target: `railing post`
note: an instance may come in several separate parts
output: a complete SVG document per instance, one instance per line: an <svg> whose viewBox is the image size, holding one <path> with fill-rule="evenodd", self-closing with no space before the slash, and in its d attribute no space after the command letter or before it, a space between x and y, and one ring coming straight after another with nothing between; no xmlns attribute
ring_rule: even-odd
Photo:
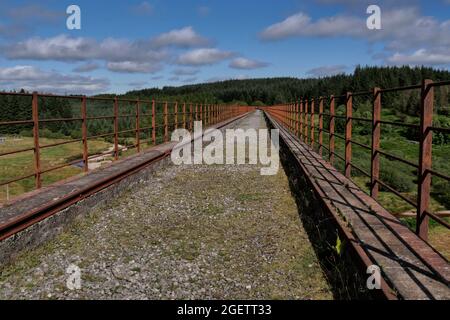
<svg viewBox="0 0 450 320"><path fill-rule="evenodd" d="M419 153L418 187L418 199L416 223L416 232L423 240L427 241L428 237L429 217L426 213L428 209L430 201L431 175L429 171L432 166L432 132L431 128L433 120L434 88L431 86L434 81L426 79L422 82L421 99L420 130Z"/></svg>
<svg viewBox="0 0 450 320"><path fill-rule="evenodd" d="M323 97L320 97L319 102L319 154L322 158L323 152L323 107L324 109L323 102Z"/></svg>
<svg viewBox="0 0 450 320"><path fill-rule="evenodd" d="M194 117L195 121L198 121L198 103L196 103L195 106L195 112Z"/></svg>
<svg viewBox="0 0 450 320"><path fill-rule="evenodd" d="M203 104L200 104L200 119L199 119L202 123L203 125Z"/></svg>
<svg viewBox="0 0 450 320"><path fill-rule="evenodd" d="M136 102L136 142L137 150L138 154L141 150L140 147L140 102L139 97Z"/></svg>
<svg viewBox="0 0 450 320"><path fill-rule="evenodd" d="M351 168L352 156L352 146L351 142L352 136L352 103L353 97L352 95L349 91L346 95L346 118L345 141L345 176L348 178L352 177L351 176L351 172L352 166Z"/></svg>
<svg viewBox="0 0 450 320"><path fill-rule="evenodd" d="M289 115L290 123L290 131L293 132L294 130L294 123L293 114L294 106L291 102L290 107L290 111Z"/></svg>
<svg viewBox="0 0 450 320"><path fill-rule="evenodd" d="M175 126L174 125L175 129L178 129L178 102L175 102L174 110Z"/></svg>
<svg viewBox="0 0 450 320"><path fill-rule="evenodd" d="M88 172L89 168L88 167L88 154L87 125L87 113L86 96L83 96L82 99L81 109L82 123L82 136L83 150L83 154L84 172Z"/></svg>
<svg viewBox="0 0 450 320"><path fill-rule="evenodd" d="M33 92L32 101L32 113L33 123L34 157L34 161L35 181L35 185L37 189L41 188L42 184L41 177L40 154L39 135L39 121L38 100L38 96L37 92Z"/></svg>
<svg viewBox="0 0 450 320"><path fill-rule="evenodd" d="M303 98L300 102L300 129L299 138L300 138L302 142L303 140L303 135L304 137L303 130L303 122L304 124L303 115L303 108L304 110Z"/></svg>
<svg viewBox="0 0 450 320"><path fill-rule="evenodd" d="M311 120L310 118L311 126L311 148L314 149L315 141L315 99L312 99L311 102Z"/></svg>
<svg viewBox="0 0 450 320"><path fill-rule="evenodd" d="M164 142L168 142L168 102L166 101L164 105Z"/></svg>
<svg viewBox="0 0 450 320"><path fill-rule="evenodd" d="M182 108L183 112L182 110L183 114L183 129L186 129L186 104L184 101Z"/></svg>
<svg viewBox="0 0 450 320"><path fill-rule="evenodd" d="M299 102L297 99L295 103L296 105L295 118L296 126L295 135L298 136L299 130Z"/></svg>
<svg viewBox="0 0 450 320"><path fill-rule="evenodd" d="M118 100L117 95L114 99L114 159L117 160L118 160L119 156L118 143L118 125L119 127L118 118Z"/></svg>
<svg viewBox="0 0 450 320"><path fill-rule="evenodd" d="M304 109L305 116L304 119L304 127L305 125L304 132L304 142L309 145L308 137L309 133L308 135L309 128L308 123L308 113L309 115L308 108L308 99L305 100Z"/></svg>
<svg viewBox="0 0 450 320"><path fill-rule="evenodd" d="M377 199L379 194L379 184L378 184L380 165L380 156L379 152L380 147L381 127L381 93L380 88L374 88L373 97L372 130L372 137L371 160L371 196L375 199Z"/></svg>
<svg viewBox="0 0 450 320"><path fill-rule="evenodd" d="M155 100L152 100L152 137L153 145L156 145L156 115L155 104Z"/></svg>
<svg viewBox="0 0 450 320"><path fill-rule="evenodd" d="M189 130L192 130L193 128L193 105L194 104L190 103L190 115Z"/></svg>
<svg viewBox="0 0 450 320"><path fill-rule="evenodd" d="M329 128L329 161L331 165L334 165L335 151L335 98L333 94L330 98L330 107Z"/></svg>

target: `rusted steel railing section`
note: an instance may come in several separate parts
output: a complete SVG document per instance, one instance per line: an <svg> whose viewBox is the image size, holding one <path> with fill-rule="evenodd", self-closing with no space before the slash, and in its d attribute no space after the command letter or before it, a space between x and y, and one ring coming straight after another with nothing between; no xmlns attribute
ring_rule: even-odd
<svg viewBox="0 0 450 320"><path fill-rule="evenodd" d="M194 129L194 121L201 121L204 128L243 114L249 111L249 107L205 103L195 104L189 102L148 100L140 99L126 99L114 97L61 96L48 94L28 93L10 93L0 92L0 98L7 99L12 97L26 101L25 115L24 119L11 119L9 115L0 117L0 136L9 132L16 132L12 128L20 126L29 128L33 143L25 148L19 148L2 152L0 147L0 159L7 157L11 160L14 156L32 151L33 171L19 174L13 178L0 179L0 187L4 186L8 187L12 184L28 179L34 179L34 188L39 190L43 185L43 175L71 166L81 167L83 172L89 172L89 162L97 158L109 156L113 162L121 157L129 155L133 150L138 153L149 147L170 141L170 133L177 128L184 128L190 130ZM47 149L74 143L81 143L81 153L78 158L53 166L43 168L42 163L42 153ZM79 131L79 137L66 136L57 138L54 143L42 144L42 128L49 124L61 126L70 124L71 131ZM64 110L71 109L72 118L54 117L49 106L52 99L66 102L64 106L56 105L57 114L64 114ZM98 151L90 152L89 143L95 140L107 141L111 148L107 151ZM104 126L111 128L110 132L100 132L92 130L99 123L108 124ZM6 108L15 108L12 104ZM54 177L50 183L55 182Z"/></svg>
<svg viewBox="0 0 450 320"><path fill-rule="evenodd" d="M436 87L450 86L450 81L434 82L430 80L424 80L421 84L411 86L385 89L375 88L369 91L356 93L348 92L345 95L313 98L303 98L291 103L262 108L286 127L302 141L318 152L322 156L327 152L327 160L334 165L337 159L344 163L343 172L350 179L353 169L370 179L370 194L373 198L378 199L380 186L391 192L416 209L416 233L427 242L430 218L450 230L450 225L443 217L447 211L439 212L431 212L430 205L431 177L436 176L449 182L450 178L447 174L433 170L432 165L433 133L450 134L450 128L439 127L433 126L433 112L435 100L434 93ZM420 91L420 124L381 120L382 96L391 93L398 93L407 90ZM381 125L398 126L414 129L418 134L419 159L417 163L402 158L381 149ZM417 171L417 199L412 199L380 179L380 157L384 157L392 161L398 161L412 168ZM354 100L359 97L366 97L372 101L372 108L371 117L353 117ZM352 159L352 146L360 147L370 153L370 172L356 165ZM353 136L354 123L365 123L371 132L370 136L371 144L365 144L355 140ZM336 153L336 137L344 142L344 155ZM336 120L346 121L343 127L344 134L336 132ZM345 114L336 114L338 100L345 110ZM323 137L324 132L329 136L328 144L324 144ZM325 112L324 107L326 101L328 105L328 112Z"/></svg>

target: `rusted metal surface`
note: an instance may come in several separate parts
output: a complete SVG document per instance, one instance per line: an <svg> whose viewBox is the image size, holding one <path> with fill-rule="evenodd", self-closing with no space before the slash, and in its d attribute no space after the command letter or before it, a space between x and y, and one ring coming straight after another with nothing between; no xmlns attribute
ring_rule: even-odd
<svg viewBox="0 0 450 320"><path fill-rule="evenodd" d="M293 155L310 183L319 200L323 203L323 208L333 216L339 227L343 236L355 251L365 266L361 271L365 273L367 267L373 265L382 266L382 292L387 299L450 299L450 269L447 261L404 225L383 208L379 203L362 191L352 182L335 169L320 156L283 126L280 121L276 120L277 114L267 108L268 117L274 127L280 129L280 139Z"/></svg>
<svg viewBox="0 0 450 320"><path fill-rule="evenodd" d="M315 144L315 100L313 99L312 98L311 103L310 119L311 127L311 141L310 145L314 150Z"/></svg>
<svg viewBox="0 0 450 320"><path fill-rule="evenodd" d="M323 154L323 114L324 108L323 101L323 97L320 97L319 102L319 155L322 156Z"/></svg>
<svg viewBox="0 0 450 320"><path fill-rule="evenodd" d="M380 146L381 126L380 122L381 118L381 94L379 88L375 88L374 91L373 114L372 115L372 133L371 164L371 195L374 199L378 199L379 189L379 185L377 181L379 179L380 163L380 156L379 152Z"/></svg>
<svg viewBox="0 0 450 320"><path fill-rule="evenodd" d="M352 127L353 105L353 99L352 94L348 91L346 98L346 118L345 141L345 175L347 178L351 177L351 173L352 165L351 167L352 155L352 145L351 141L352 137Z"/></svg>
<svg viewBox="0 0 450 320"><path fill-rule="evenodd" d="M433 117L434 87L431 86L432 82L431 80L424 80L422 85L421 92L420 128L419 153L418 188L417 221L417 233L422 239L427 240L428 236L429 215L426 214L430 203L431 175L428 170L432 168L432 131L428 128L432 127Z"/></svg>
<svg viewBox="0 0 450 320"><path fill-rule="evenodd" d="M432 169L432 132L450 133L450 129L433 126L434 87L449 86L449 81L435 82L426 79L421 85L382 89L377 87L372 92L367 91L354 93L349 92L345 95L337 96L333 95L329 97L329 113L322 111L326 121L319 130L319 154L323 155L322 148L327 149L329 164L334 165L336 158L344 162L344 173L347 178L351 177L351 170L355 169L370 178L370 194L376 199L378 195L380 186L391 192L408 204L416 208L416 233L423 239L427 239L429 222L430 218L450 230L449 223L437 214L429 211L431 184L432 175L450 182L450 176ZM383 93L394 92L421 89L421 120L420 125L382 120L381 115L381 103ZM402 158L382 150L380 145L381 137L381 128L383 124L420 130L420 156L417 163ZM380 179L380 160L381 156L393 161L397 161L416 169L418 173L417 185L418 189L418 200L414 199L400 192ZM294 119L299 117L299 139L312 147L314 147L314 120L313 101L321 98L311 98L303 97L300 102L300 109L294 109ZM353 117L353 97L369 96L373 96L373 110L371 118ZM353 121L371 123L372 128L371 145L367 145L352 139ZM281 123L295 135L298 134L289 126L290 112L290 104L260 108L271 113L272 117ZM371 154L370 173L352 162L352 143L370 152ZM336 115L336 99L345 99L346 115ZM345 141L345 155L335 153L335 137ZM345 135L336 133L336 119L345 120ZM329 134L328 148L322 145L320 135L322 131ZM320 105L319 108L319 127L321 126L320 121ZM322 127L328 125L329 130Z"/></svg>
<svg viewBox="0 0 450 320"><path fill-rule="evenodd" d="M334 165L335 153L335 97L332 95L330 98L330 107L329 128L329 162L333 165Z"/></svg>
<svg viewBox="0 0 450 320"><path fill-rule="evenodd" d="M33 93L32 106L33 128L34 153L34 161L35 181L35 185L37 189L41 188L41 174L40 155L39 132L39 121L38 100L38 96L36 92Z"/></svg>
<svg viewBox="0 0 450 320"><path fill-rule="evenodd" d="M83 162L84 172L88 172L89 170L88 158L89 156L88 147L88 143L87 134L88 136L87 127L87 111L86 100L86 96L83 96L82 100L81 109L81 113L83 121L82 124L82 132L83 152Z"/></svg>
<svg viewBox="0 0 450 320"><path fill-rule="evenodd" d="M156 115L155 102L156 101L152 100L152 139L153 145L156 145Z"/></svg>
<svg viewBox="0 0 450 320"><path fill-rule="evenodd" d="M137 150L138 153L141 152L140 143L140 135L141 131L140 126L140 103L139 99L137 99L135 109L135 131L136 129L135 135Z"/></svg>
<svg viewBox="0 0 450 320"><path fill-rule="evenodd" d="M119 156L118 137L119 131L118 112L119 114L118 105L118 99L116 96L114 99L114 159L117 160L118 160Z"/></svg>
<svg viewBox="0 0 450 320"><path fill-rule="evenodd" d="M169 140L169 130L175 129L182 125L186 128L193 129L192 103L189 115L186 109L187 103L183 103L183 119L181 123L178 102L135 99L121 99L117 97L109 98L78 96L64 96L32 93L10 93L0 92L2 96L14 95L30 98L31 119L6 121L0 121L0 126L33 125L33 147L21 148L14 150L0 153L0 157L8 156L33 151L33 173L27 173L7 180L1 178L0 185L8 188L12 184L34 177L36 190L43 186L42 175L71 166L81 167L84 173L89 172L89 161L100 157L111 156L115 162L122 156L121 151L134 150L138 153L142 151L144 142L148 146ZM80 116L71 118L39 118L39 100L61 98L80 102ZM39 137L39 127L46 123L59 123L71 122L71 124L78 123L81 137L77 139L67 139L53 143L41 144ZM82 151L79 160L68 161L43 170L41 162L41 150L81 142ZM216 119L222 119L222 121L247 112L248 108L239 106L217 106ZM105 138L112 141L112 151L100 154L89 154L89 140ZM111 103L112 109L108 115L94 116L89 116L90 108L89 102L102 101L106 104ZM89 124L95 121L112 121L112 132L89 135L88 130ZM204 125L211 121L207 117L207 106L203 103L196 115L196 119L202 120ZM130 121L130 128L120 130L119 125L123 122L120 120L134 118L134 123ZM119 145L119 139L125 137L134 137L134 144L127 143L123 146ZM124 113L120 103L124 103L135 108L132 112ZM140 126L144 118L150 124L144 127ZM149 132L149 138L142 138L143 132ZM151 106L151 110L144 114L145 106Z"/></svg>

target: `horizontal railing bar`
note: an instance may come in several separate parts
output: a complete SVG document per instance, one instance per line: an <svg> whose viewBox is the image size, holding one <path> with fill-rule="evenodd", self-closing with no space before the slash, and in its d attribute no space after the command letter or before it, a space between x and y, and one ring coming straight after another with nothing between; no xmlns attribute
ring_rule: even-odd
<svg viewBox="0 0 450 320"><path fill-rule="evenodd" d="M64 122L77 121L81 121L84 119L82 118L56 118L52 119L39 119L38 122L41 123L58 122Z"/></svg>
<svg viewBox="0 0 450 320"><path fill-rule="evenodd" d="M87 117L86 120L100 120L109 119L113 119L116 117L112 116L97 116L93 117Z"/></svg>
<svg viewBox="0 0 450 320"><path fill-rule="evenodd" d="M77 163L83 162L84 164L84 160L82 159L77 159L61 165L53 167L48 169L42 170L38 173L43 174L44 174L61 169L66 167L71 166Z"/></svg>
<svg viewBox="0 0 450 320"><path fill-rule="evenodd" d="M414 207L417 207L417 203L409 199L393 188L382 181L378 179L375 179L377 183L378 183L389 190L402 199L406 202Z"/></svg>
<svg viewBox="0 0 450 320"><path fill-rule="evenodd" d="M425 212L426 216L427 215L437 222L444 226L448 229L450 229L450 224L440 217L433 213L426 211Z"/></svg>
<svg viewBox="0 0 450 320"><path fill-rule="evenodd" d="M389 92L400 91L412 90L416 89L420 89L423 87L420 85L412 85L410 86L396 87L392 88L380 89L379 92L385 93Z"/></svg>
<svg viewBox="0 0 450 320"><path fill-rule="evenodd" d="M448 81L442 81L434 82L430 84L429 83L427 87L436 87L450 85L450 80L446 80Z"/></svg>
<svg viewBox="0 0 450 320"><path fill-rule="evenodd" d="M105 137L110 136L112 136L116 133L106 133L104 134L96 135L92 136L88 136L87 138L88 140L93 139Z"/></svg>
<svg viewBox="0 0 450 320"><path fill-rule="evenodd" d="M351 143L366 149L369 150L371 150L371 147L368 146L354 140L349 140Z"/></svg>
<svg viewBox="0 0 450 320"><path fill-rule="evenodd" d="M19 181L33 177L37 174L33 173L31 174L17 178L15 178L11 180L4 182L0 182L0 186L2 186L17 182Z"/></svg>
<svg viewBox="0 0 450 320"><path fill-rule="evenodd" d="M388 121L384 120L380 120L379 123L384 124L399 126L414 128L420 128L420 126L416 124L403 123L399 122Z"/></svg>
<svg viewBox="0 0 450 320"><path fill-rule="evenodd" d="M371 176L371 174L370 174L366 171L363 169L352 163L350 163L351 167L355 168L356 169L360 172L366 176L370 178Z"/></svg>
<svg viewBox="0 0 450 320"><path fill-rule="evenodd" d="M450 128L436 127L430 126L432 127L429 127L430 130L439 132L444 133L450 133Z"/></svg>
<svg viewBox="0 0 450 320"><path fill-rule="evenodd" d="M402 158L401 158L397 156L386 152L382 150L377 150L377 152L387 157L398 161L411 166L418 169L419 167L419 165Z"/></svg>
<svg viewBox="0 0 450 320"><path fill-rule="evenodd" d="M354 117L348 117L351 119L357 121L370 122L374 121L371 119L364 118Z"/></svg>
<svg viewBox="0 0 450 320"><path fill-rule="evenodd" d="M450 176L448 176L439 172L435 171L431 169L427 169L426 171L433 175L448 181L450 181Z"/></svg>
<svg viewBox="0 0 450 320"><path fill-rule="evenodd" d="M373 94L373 91L360 91L362 92L350 93L350 95L354 97L367 95L372 94Z"/></svg>
<svg viewBox="0 0 450 320"><path fill-rule="evenodd" d="M34 123L33 120L18 120L16 121L12 121L0 122L0 125L15 125L28 124L32 124Z"/></svg>
<svg viewBox="0 0 450 320"><path fill-rule="evenodd" d="M81 142L84 140L80 138L81 139L75 139L67 141L56 143L44 145L41 145L40 148L41 149L49 148L72 143Z"/></svg>
<svg viewBox="0 0 450 320"><path fill-rule="evenodd" d="M33 151L36 149L33 147L29 147L31 148L26 148L13 151L11 151L3 153L0 154L0 158L2 156L5 156L19 153L31 151Z"/></svg>

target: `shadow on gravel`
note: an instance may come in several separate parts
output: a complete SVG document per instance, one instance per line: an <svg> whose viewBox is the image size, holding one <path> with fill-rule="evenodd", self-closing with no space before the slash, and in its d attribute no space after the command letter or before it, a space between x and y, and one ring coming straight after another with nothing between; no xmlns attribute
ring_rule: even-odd
<svg viewBox="0 0 450 320"><path fill-rule="evenodd" d="M280 158L281 164L289 180L289 184L292 195L295 199L297 206L300 219L317 256L322 269L330 286L334 299L341 300L366 300L374 298L366 287L366 278L363 277L363 270L355 263L356 259L352 252L347 247L343 239L339 239L337 227L333 217L322 210L320 203L310 186L308 182L295 160L293 155L288 149L280 137ZM269 128L271 125L267 119L265 119ZM338 239L342 242L339 246Z"/></svg>

